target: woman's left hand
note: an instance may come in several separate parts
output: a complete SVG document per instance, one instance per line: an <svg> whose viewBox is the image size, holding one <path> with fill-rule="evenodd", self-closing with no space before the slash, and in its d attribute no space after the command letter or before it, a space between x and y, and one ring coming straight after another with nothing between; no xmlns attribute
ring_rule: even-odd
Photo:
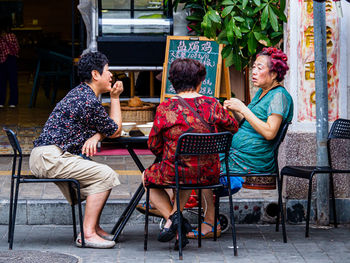
<svg viewBox="0 0 350 263"><path fill-rule="evenodd" d="M224 101L224 108L232 111L236 111L240 113L243 113L246 108L247 110L247 106L240 100L236 98L232 98L229 100Z"/></svg>

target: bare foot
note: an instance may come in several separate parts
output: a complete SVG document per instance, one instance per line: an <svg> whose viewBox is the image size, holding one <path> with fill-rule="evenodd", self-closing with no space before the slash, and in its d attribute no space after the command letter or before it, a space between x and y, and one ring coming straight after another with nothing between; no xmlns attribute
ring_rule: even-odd
<svg viewBox="0 0 350 263"><path fill-rule="evenodd" d="M84 231L84 237L86 241L96 243L104 243L106 240L99 236L96 232L94 233L85 233Z"/></svg>
<svg viewBox="0 0 350 263"><path fill-rule="evenodd" d="M104 236L111 235L105 231L99 226L97 226L96 229L96 233L100 236Z"/></svg>

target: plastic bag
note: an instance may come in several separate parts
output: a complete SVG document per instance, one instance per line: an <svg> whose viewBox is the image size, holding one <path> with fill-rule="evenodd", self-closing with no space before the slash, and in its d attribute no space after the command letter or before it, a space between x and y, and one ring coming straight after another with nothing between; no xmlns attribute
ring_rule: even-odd
<svg viewBox="0 0 350 263"><path fill-rule="evenodd" d="M237 193L242 187L242 182L243 184L244 180L242 177L230 177L231 189L231 194ZM229 195L228 188L223 188L217 193L220 197L227 196ZM226 175L221 175L219 179L220 183L226 186L228 186L227 178Z"/></svg>

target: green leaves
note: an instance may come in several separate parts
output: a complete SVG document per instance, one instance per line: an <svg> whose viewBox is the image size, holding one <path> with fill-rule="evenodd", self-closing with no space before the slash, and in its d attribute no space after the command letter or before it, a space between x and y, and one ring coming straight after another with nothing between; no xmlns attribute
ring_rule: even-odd
<svg viewBox="0 0 350 263"><path fill-rule="evenodd" d="M268 6L266 5L261 15L261 29L264 30L266 28L268 20Z"/></svg>
<svg viewBox="0 0 350 263"><path fill-rule="evenodd" d="M248 50L250 55L254 55L256 53L257 43L256 39L253 32L252 32L248 34Z"/></svg>
<svg viewBox="0 0 350 263"><path fill-rule="evenodd" d="M230 6L225 7L222 12L221 16L224 18L225 17L230 13L231 13L231 12L234 7L232 5L228 5Z"/></svg>
<svg viewBox="0 0 350 263"><path fill-rule="evenodd" d="M269 11L269 20L274 31L277 32L278 30L278 20L277 16L274 12L272 8L269 6L268 5Z"/></svg>
<svg viewBox="0 0 350 263"><path fill-rule="evenodd" d="M209 38L215 39L218 43L225 44L222 53L226 66L234 65L238 71L249 63L250 59L265 46L271 46L279 42L283 36L283 23L287 21L284 11L286 4L286 0L189 0L174 0L174 3L185 3L185 7L192 12L186 19L190 22L189 27L194 30L199 35L203 35Z"/></svg>

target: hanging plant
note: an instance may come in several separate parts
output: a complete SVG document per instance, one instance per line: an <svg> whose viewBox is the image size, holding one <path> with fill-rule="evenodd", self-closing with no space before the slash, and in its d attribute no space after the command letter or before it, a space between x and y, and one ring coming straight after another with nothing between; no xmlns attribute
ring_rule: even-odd
<svg viewBox="0 0 350 263"><path fill-rule="evenodd" d="M215 39L219 44L226 44L222 51L222 55L226 62L226 66L234 65L237 70L242 70L257 53L265 46L275 46L283 37L283 22L288 22L284 13L286 0L175 0L174 5L175 11L179 3L185 3L184 8L190 11L186 19L189 21L188 27L192 34L200 35Z"/></svg>

